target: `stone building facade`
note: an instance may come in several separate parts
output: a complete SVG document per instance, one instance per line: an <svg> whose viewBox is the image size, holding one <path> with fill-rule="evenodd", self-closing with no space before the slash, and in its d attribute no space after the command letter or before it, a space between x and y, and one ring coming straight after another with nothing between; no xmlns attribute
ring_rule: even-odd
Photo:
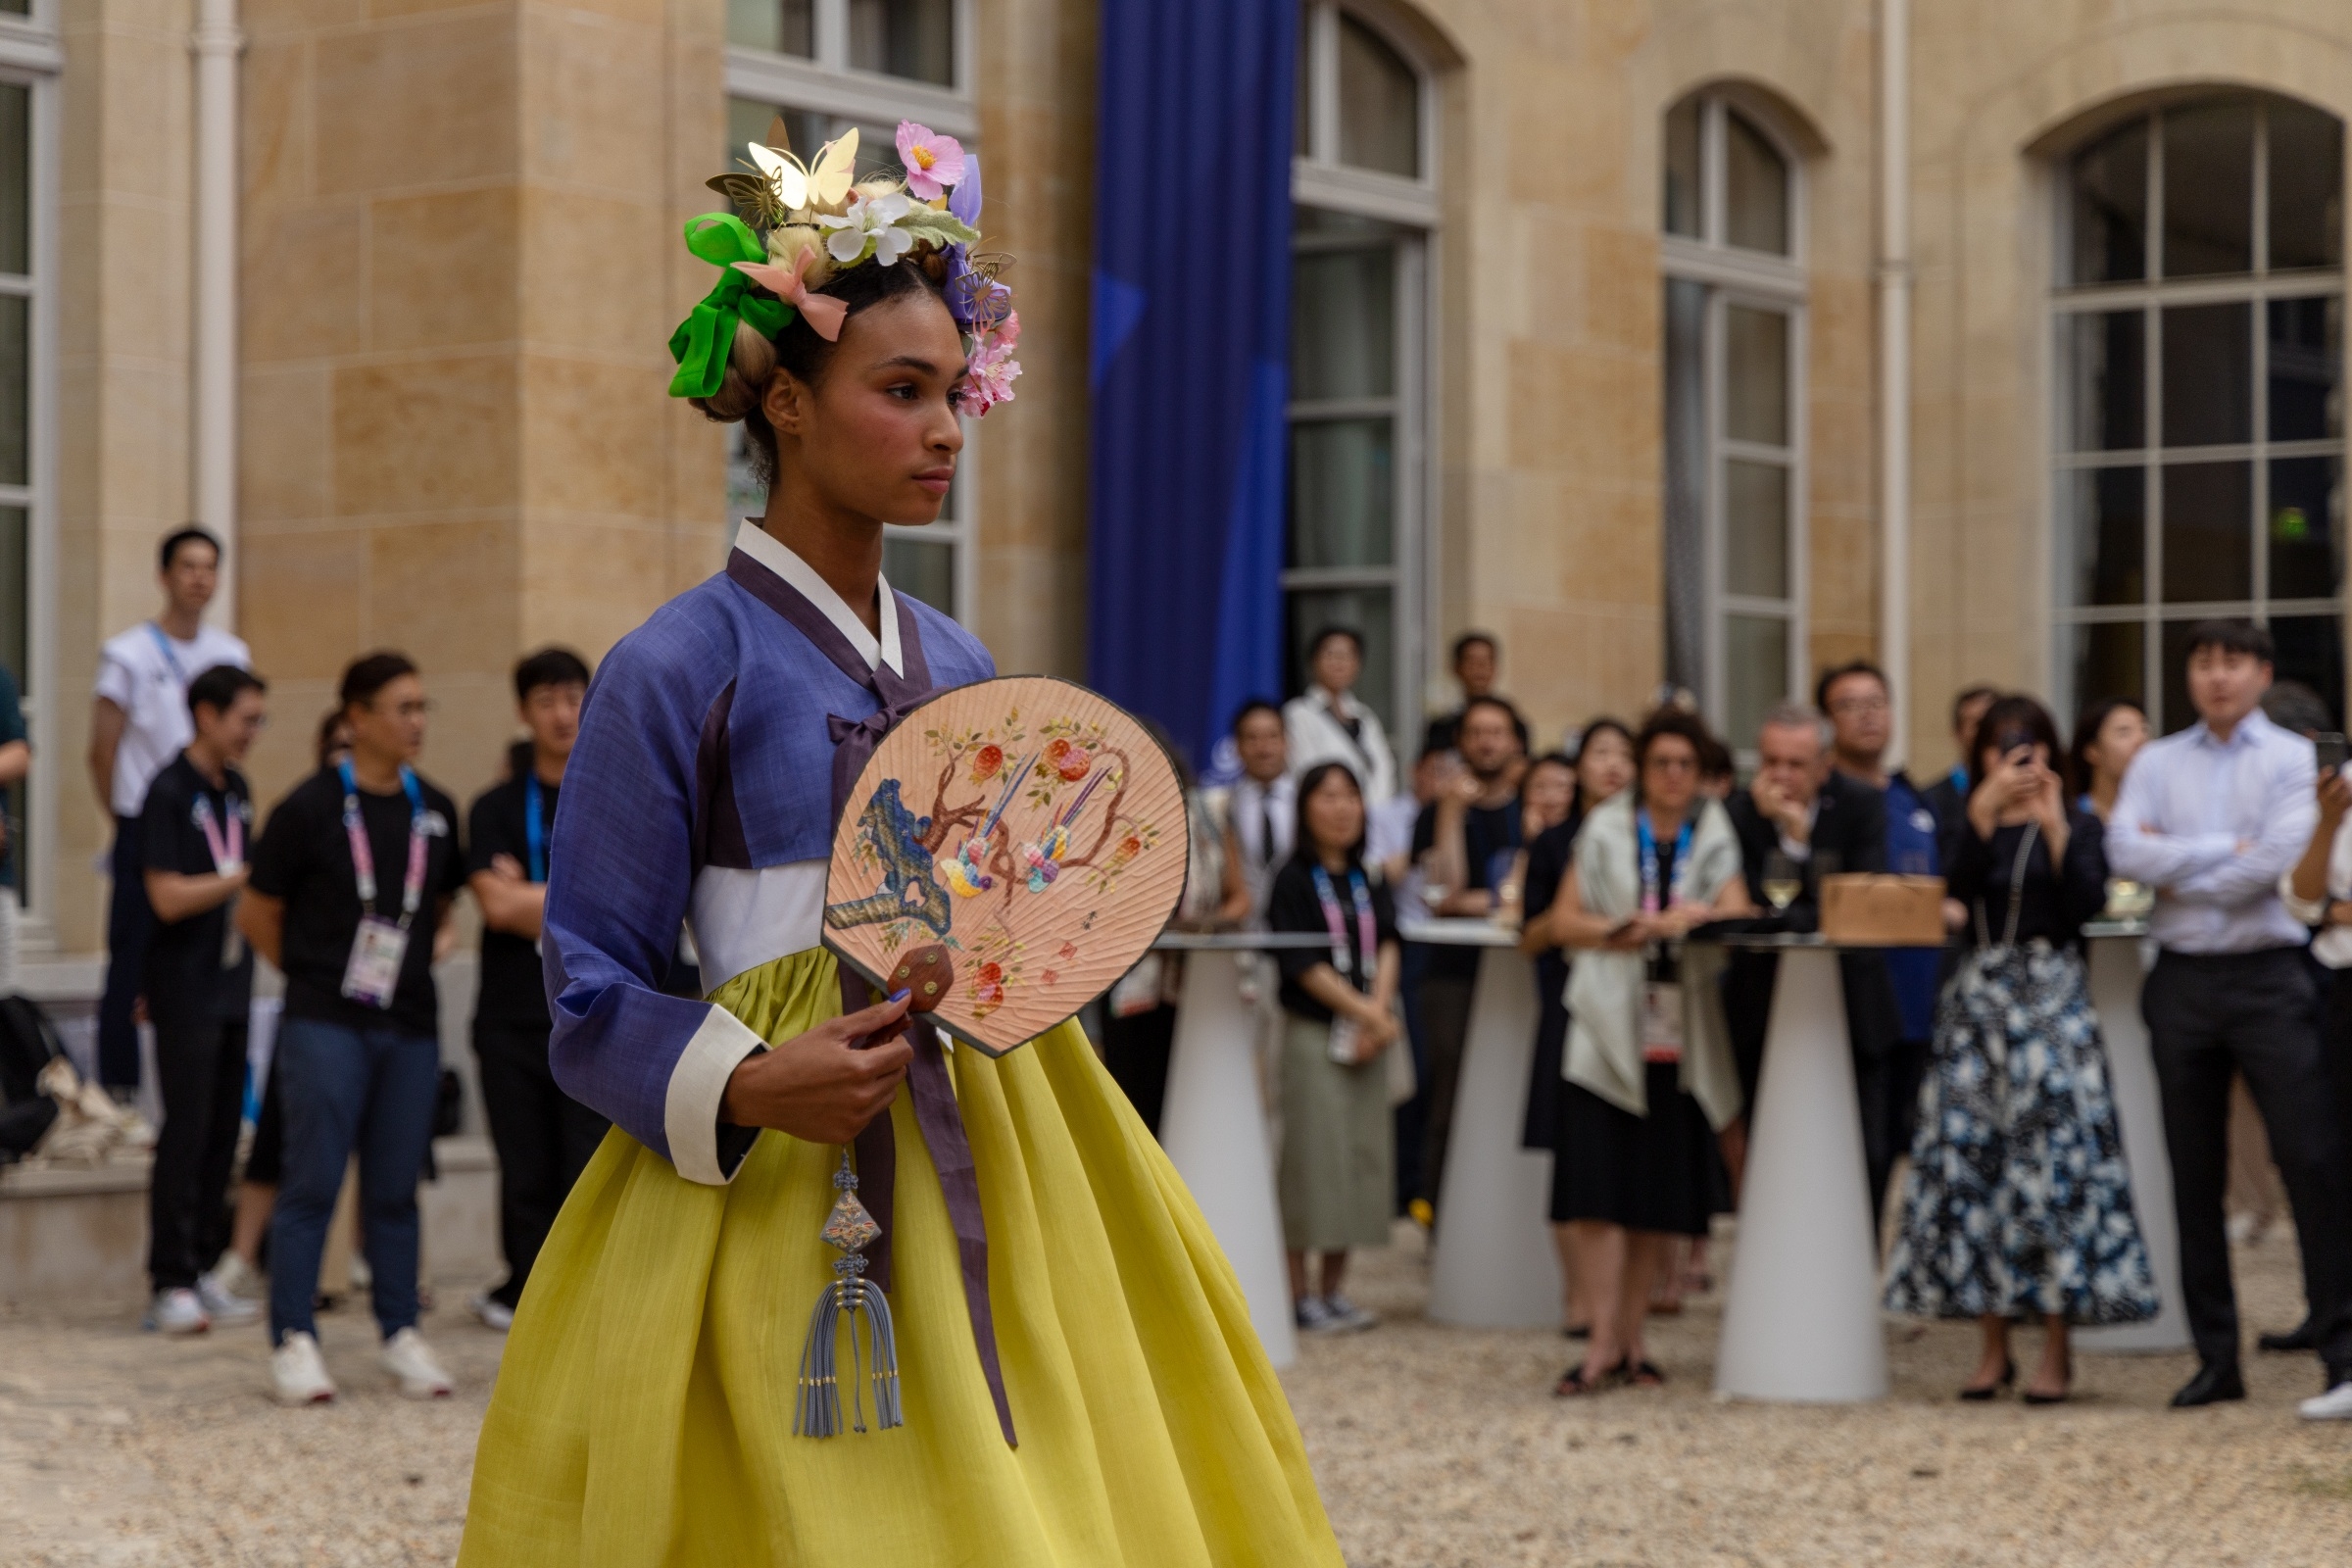
<svg viewBox="0 0 2352 1568"><path fill-rule="evenodd" d="M1302 0L1292 593L1298 624L1335 613L1372 623L1375 693L1401 720L1442 700L1446 640L1472 625L1502 636L1505 683L1547 742L1594 712L1634 713L1671 677L1734 731L1827 662L1895 652L1910 753L1940 765L1943 700L1974 678L2074 701L2124 687L2161 705L2166 629L2209 609L2248 608L2277 619L2295 673L2340 709L2342 122L2352 111L2352 10L2330 0L1900 3L1896 0ZM273 684L278 719L254 766L265 795L295 780L340 664L379 644L416 655L438 704L425 768L460 795L487 782L511 723L505 672L519 652L554 639L595 655L721 559L732 498L727 438L665 394L667 331L710 282L677 239L727 147L783 111L798 139L911 117L965 137L986 159L991 244L1015 254L1025 330L1019 398L978 432L943 543L893 539L891 573L971 621L1005 667L1083 674L1095 0L242 0L234 494L232 617ZM0 8L0 101L20 83L27 110L0 176L0 294L26 289L24 485L0 472L0 641L18 639L39 759L24 813L35 929L60 956L101 944L105 825L80 764L97 645L153 608L153 541L196 511L193 0L18 0ZM11 281L9 180L34 236Z"/></svg>

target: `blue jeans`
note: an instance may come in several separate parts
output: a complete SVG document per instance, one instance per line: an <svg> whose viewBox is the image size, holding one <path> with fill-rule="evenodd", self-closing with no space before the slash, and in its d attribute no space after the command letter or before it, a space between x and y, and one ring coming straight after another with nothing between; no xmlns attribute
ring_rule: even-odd
<svg viewBox="0 0 2352 1568"><path fill-rule="evenodd" d="M288 1018L278 1026L272 1067L282 1094L283 1166L270 1236L270 1336L273 1346L291 1332L315 1333L313 1299L328 1226L352 1152L358 1150L363 1246L371 1272L373 1311L385 1339L416 1321L419 1232L416 1186L431 1135L438 1094L439 1049L434 1037L408 1034L388 1025L360 1030L310 1019Z"/></svg>

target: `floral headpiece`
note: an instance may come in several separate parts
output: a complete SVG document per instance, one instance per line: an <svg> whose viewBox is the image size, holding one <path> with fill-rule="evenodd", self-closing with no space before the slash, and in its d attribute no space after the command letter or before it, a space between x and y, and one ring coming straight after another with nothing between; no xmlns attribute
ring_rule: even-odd
<svg viewBox="0 0 2352 1568"><path fill-rule="evenodd" d="M899 125L895 142L904 168L899 174L854 178L859 132L854 127L805 164L791 152L780 116L770 126L767 143L750 142L744 171L715 176L708 185L731 198L740 213L708 213L687 221L684 236L691 252L723 270L717 283L673 333L668 346L679 368L668 390L675 397L710 397L719 390L739 319L773 340L799 315L826 341L836 340L848 314L844 302L815 292L838 271L864 265L890 266L936 252L947 260L946 295L952 314L969 338L968 371L959 406L974 416L1013 397L1010 384L1022 368L1011 357L1021 330L1009 290L999 278L1009 258L978 254L981 194L979 160L951 138L907 121Z"/></svg>

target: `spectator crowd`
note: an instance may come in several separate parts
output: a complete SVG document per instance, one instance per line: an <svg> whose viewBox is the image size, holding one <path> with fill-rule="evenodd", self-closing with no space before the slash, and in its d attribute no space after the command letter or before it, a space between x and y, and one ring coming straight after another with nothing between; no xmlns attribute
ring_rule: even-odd
<svg viewBox="0 0 2352 1568"><path fill-rule="evenodd" d="M1536 1035L1518 1144L1549 1153L1564 1332L1583 1347L1554 1385L1565 1398L1661 1384L1643 1323L1710 1286L1709 1233L1739 1203L1782 960L1771 947L1724 937L1816 932L1835 877L1940 878L1943 946L1839 947L1838 970L1888 1309L1977 1322L1982 1348L1957 1396L2060 1403L2073 1391L2072 1330L2151 1319L2161 1306L2085 968L2086 931L2146 936L2144 1010L2161 1096L2185 1304L2199 1368L2172 1401L2185 1408L2245 1396L2229 1250L2232 1211L2293 1213L2309 1316L2257 1342L2322 1363L2306 1418L2352 1419L2352 780L2329 706L2276 675L2262 628L2212 621L2188 636L2183 676L2195 720L2159 739L2130 700L2091 704L2067 736L2035 698L1973 685L1950 703L1951 762L1931 776L1893 765L1894 693L1870 662L1839 663L1743 736L1719 738L1679 692L1637 718L1595 717L1544 752L1499 687L1500 645L1473 631L1451 648L1460 705L1429 722L1407 770L1362 698L1363 638L1333 626L1306 645L1304 692L1248 702L1232 716L1228 778L1194 792L1190 924L1304 936L1243 962L1244 999L1255 1009L1295 1321L1317 1335L1376 1326L1346 1290L1350 1252L1386 1245L1397 1216L1440 1229L1482 946L1438 939L1448 921L1495 926L1534 960ZM174 1335L267 1315L272 1390L287 1404L334 1397L316 1339L316 1281L348 1180L385 1372L414 1397L450 1392L443 1364L420 1335L418 1186L455 1115L434 966L457 942L456 903L470 894L481 933L470 1045L499 1173L504 1281L467 1303L489 1329L510 1325L552 1222L609 1126L555 1086L538 944L553 825L591 670L570 651L544 648L515 665L516 741L467 810L416 770L432 711L423 671L392 650L355 660L317 729L316 769L264 809L241 768L271 713L246 645L202 620L221 569L220 542L190 527L161 542L161 612L106 643L94 694L90 778L115 822L107 974L95 1042L99 1084L126 1101L141 1081L140 1024L150 1026L161 1109L150 1193L150 1328ZM1180 960L1155 954L1107 998L1101 1036L1106 1065L1155 1131L1168 1080ZM24 776L27 754L16 691L0 674L0 788ZM285 978L266 1052L255 1038L255 955ZM2039 1360L2020 1376L2017 1327L2039 1328ZM10 962L13 900L0 899L0 967ZM672 988L700 991L683 947Z"/></svg>

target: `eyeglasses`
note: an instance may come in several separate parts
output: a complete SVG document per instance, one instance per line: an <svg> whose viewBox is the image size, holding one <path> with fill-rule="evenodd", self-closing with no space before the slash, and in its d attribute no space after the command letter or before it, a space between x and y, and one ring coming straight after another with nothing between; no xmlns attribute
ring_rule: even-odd
<svg viewBox="0 0 2352 1568"><path fill-rule="evenodd" d="M430 699L419 699L401 703L388 710L377 704L368 704L370 712L387 713L403 719L423 717L432 711L434 706Z"/></svg>
<svg viewBox="0 0 2352 1568"><path fill-rule="evenodd" d="M1854 697L1832 702L1829 706L1829 711L1834 715L1853 715L1886 711L1890 705L1885 696L1870 697Z"/></svg>

